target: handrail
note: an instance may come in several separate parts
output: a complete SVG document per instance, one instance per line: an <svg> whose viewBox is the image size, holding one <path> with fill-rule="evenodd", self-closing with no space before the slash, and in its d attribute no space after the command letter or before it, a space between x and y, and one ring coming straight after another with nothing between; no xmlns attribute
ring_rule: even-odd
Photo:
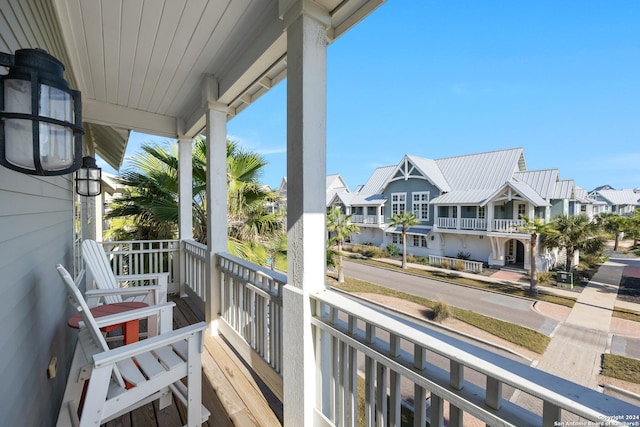
<svg viewBox="0 0 640 427"><path fill-rule="evenodd" d="M443 402L450 402L449 425L461 425L462 414L467 413L490 425L556 425L564 411L595 423L605 420L612 425L625 425L618 415L636 413L638 407L512 360L472 346L461 347L454 340L406 323L356 302L334 291L328 290L311 296L316 308L312 322L317 334L329 334L330 347L316 353L323 360L317 360L316 365L336 367L333 376L327 374L318 391L329 403L328 408L316 408L337 424L344 408L350 407L351 397L344 391L349 389L348 383L363 369L358 365L356 353L364 356L365 393L382 388L390 391L370 396L366 404L372 406L364 412L380 407L387 408L375 416L384 418L380 425L386 425L388 417L400 416L400 381L413 383L414 417L425 417L414 425L423 425L426 420L425 398L429 393L431 425L437 425L444 419ZM542 400L542 416L538 415L518 399L512 402L501 397L503 384ZM484 375L486 383L475 383L463 376L467 368ZM436 356L448 360L449 370L439 368L432 362Z"/></svg>

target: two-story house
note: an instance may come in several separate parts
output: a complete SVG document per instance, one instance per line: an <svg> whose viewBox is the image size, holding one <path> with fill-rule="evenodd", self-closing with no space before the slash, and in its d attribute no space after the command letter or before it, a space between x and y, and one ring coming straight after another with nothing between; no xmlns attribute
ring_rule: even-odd
<svg viewBox="0 0 640 427"><path fill-rule="evenodd" d="M626 189L616 190L608 186L598 189L596 189L590 192L589 196L597 208L597 213L612 213L620 215L633 215L634 211L640 208L640 188L632 189Z"/></svg>
<svg viewBox="0 0 640 427"><path fill-rule="evenodd" d="M588 211L589 201L572 180L561 180L557 169L527 171L523 148L515 148L433 160L406 154L398 164L376 169L366 184L354 193L333 199L349 206L353 221L360 226L361 233L352 237L354 242L383 246L402 243L401 229L389 227L389 218L395 214L412 211L420 223L407 230L408 252L418 256L433 255L455 257L460 253L468 255L471 259L499 266L515 264L528 269L530 265L530 234L521 231L520 226L524 225L523 217L540 218L547 221L556 216L577 214ZM542 267L546 264L539 258Z"/></svg>

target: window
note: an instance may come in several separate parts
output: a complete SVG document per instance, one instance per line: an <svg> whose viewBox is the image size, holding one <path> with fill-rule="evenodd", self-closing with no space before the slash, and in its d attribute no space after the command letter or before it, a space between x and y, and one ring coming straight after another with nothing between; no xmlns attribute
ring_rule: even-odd
<svg viewBox="0 0 640 427"><path fill-rule="evenodd" d="M526 209L525 204L519 204L517 205L518 215L518 219L522 219L525 216L526 212L525 207Z"/></svg>
<svg viewBox="0 0 640 427"><path fill-rule="evenodd" d="M412 238L413 242L412 243L413 246L418 247L427 247L427 241L425 236L417 235L413 235Z"/></svg>
<svg viewBox="0 0 640 427"><path fill-rule="evenodd" d="M400 214L404 214L406 210L406 193L392 193L391 197L392 199L392 215Z"/></svg>
<svg viewBox="0 0 640 427"><path fill-rule="evenodd" d="M458 218L458 207L456 206L452 206L452 216L450 217L454 218Z"/></svg>
<svg viewBox="0 0 640 427"><path fill-rule="evenodd" d="M413 192L412 195L412 202L413 200L412 209L413 213L417 220L429 221L429 204L430 192Z"/></svg>
<svg viewBox="0 0 640 427"><path fill-rule="evenodd" d="M401 245L402 243L402 235L398 233L391 233L392 243Z"/></svg>
<svg viewBox="0 0 640 427"><path fill-rule="evenodd" d="M486 217L486 207L482 206L480 206L479 208L478 206L477 217L480 219L485 219Z"/></svg>

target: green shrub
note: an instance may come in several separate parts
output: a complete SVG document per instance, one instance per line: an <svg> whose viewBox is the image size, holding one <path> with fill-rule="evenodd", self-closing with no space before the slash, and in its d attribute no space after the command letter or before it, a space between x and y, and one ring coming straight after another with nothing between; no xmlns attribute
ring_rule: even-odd
<svg viewBox="0 0 640 427"><path fill-rule="evenodd" d="M370 258L378 258L383 257L384 253L382 249L376 246L368 246L363 249L362 254L363 255Z"/></svg>
<svg viewBox="0 0 640 427"><path fill-rule="evenodd" d="M418 256L416 262L423 265L428 265L429 263L429 259L428 257L420 256Z"/></svg>
<svg viewBox="0 0 640 427"><path fill-rule="evenodd" d="M433 309L433 320L437 322L441 322L451 316L451 310L447 303L442 300L438 300L434 305L432 309Z"/></svg>
<svg viewBox="0 0 640 427"><path fill-rule="evenodd" d="M469 260L471 255L470 254L469 252L459 251L456 257L458 259L465 260Z"/></svg>
<svg viewBox="0 0 640 427"><path fill-rule="evenodd" d="M441 267L445 269L449 269L450 267L450 261L447 259L443 259L441 262Z"/></svg>
<svg viewBox="0 0 640 427"><path fill-rule="evenodd" d="M394 244L393 243L389 243L386 247L386 249L390 256L395 256L399 254L400 252L400 248Z"/></svg>

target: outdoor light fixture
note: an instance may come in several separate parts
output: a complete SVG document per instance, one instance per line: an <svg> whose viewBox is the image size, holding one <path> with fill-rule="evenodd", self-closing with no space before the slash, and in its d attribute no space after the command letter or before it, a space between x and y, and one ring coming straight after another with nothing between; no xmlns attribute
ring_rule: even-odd
<svg viewBox="0 0 640 427"><path fill-rule="evenodd" d="M76 171L76 193L83 196L98 196L101 192L101 168L98 167L94 158L90 156L85 156L82 160L82 167Z"/></svg>
<svg viewBox="0 0 640 427"><path fill-rule="evenodd" d="M0 66L8 67L8 74L0 76L0 164L10 169L32 175L63 175L76 171L82 165L82 136L84 132L81 126L81 93L71 89L63 76L65 65L42 49L22 49L16 51L14 55L0 53Z"/></svg>

